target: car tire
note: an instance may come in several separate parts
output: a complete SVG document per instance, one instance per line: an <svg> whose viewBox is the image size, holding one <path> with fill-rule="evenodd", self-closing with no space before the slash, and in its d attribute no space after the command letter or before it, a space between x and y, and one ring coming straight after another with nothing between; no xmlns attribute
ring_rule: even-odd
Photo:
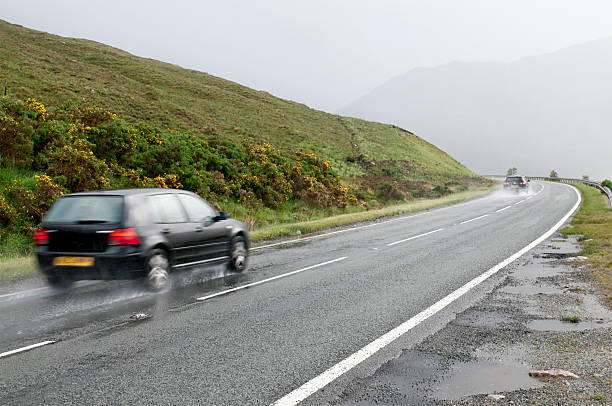
<svg viewBox="0 0 612 406"><path fill-rule="evenodd" d="M56 290L63 291L68 290L72 285L74 281L70 278L66 276L46 276L46 280L50 287Z"/></svg>
<svg viewBox="0 0 612 406"><path fill-rule="evenodd" d="M245 238L239 235L234 237L233 237L230 243L230 260L228 264L228 270L235 272L242 272L247 269L248 259L248 250Z"/></svg>
<svg viewBox="0 0 612 406"><path fill-rule="evenodd" d="M166 251L162 249L157 248L152 250L147 260L146 266L147 276L146 274L148 288L152 291L157 292L165 290L169 288L171 283L169 274L170 264L168 256Z"/></svg>

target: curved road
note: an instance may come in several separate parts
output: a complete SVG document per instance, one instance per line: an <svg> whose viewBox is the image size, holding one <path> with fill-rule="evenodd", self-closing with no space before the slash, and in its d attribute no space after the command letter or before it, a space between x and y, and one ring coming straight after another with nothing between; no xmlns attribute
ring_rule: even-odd
<svg viewBox="0 0 612 406"><path fill-rule="evenodd" d="M434 314L418 315L466 284L514 254L551 229L576 205L579 196L567 185L531 181L531 194L515 196L497 193L470 202L374 222L298 242L257 248L252 253L250 270L243 275L224 275L221 269L206 269L180 274L175 282L180 286L165 294L148 294L133 282L83 283L67 294L56 294L47 288L0 297L0 353L49 340L56 343L0 358L0 404L140 404L259 405L296 403L319 405L334 401L349 382L369 374L383 363L439 329L503 278L502 270ZM363 360L340 365L343 373L331 377L326 371L417 315L419 320L373 354ZM129 317L138 312L152 317L136 322Z"/></svg>

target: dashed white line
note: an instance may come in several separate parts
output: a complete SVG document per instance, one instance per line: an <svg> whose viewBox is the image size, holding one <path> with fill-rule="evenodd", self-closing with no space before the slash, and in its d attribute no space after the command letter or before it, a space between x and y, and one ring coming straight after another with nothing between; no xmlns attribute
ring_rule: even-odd
<svg viewBox="0 0 612 406"><path fill-rule="evenodd" d="M511 205L505 207L495 211L497 213L501 212L510 208L511 208Z"/></svg>
<svg viewBox="0 0 612 406"><path fill-rule="evenodd" d="M349 228L321 234L286 241L254 247L250 248L250 252L251 251L277 246L301 242L336 234L377 226L385 224L392 222L401 221L409 219L431 213L434 211L427 211L409 216L404 216L399 218L378 222L371 224ZM445 207L437 209L437 210L441 210L445 208Z"/></svg>
<svg viewBox="0 0 612 406"><path fill-rule="evenodd" d="M440 228L432 231L421 234L411 237L397 241L387 244L385 245L387 246L391 246L419 238L438 232L444 230L444 228Z"/></svg>
<svg viewBox="0 0 612 406"><path fill-rule="evenodd" d="M349 257L344 256L336 259L313 265L294 271L279 275L259 281L240 286L235 288L229 289L209 295L197 298L196 301L204 301L216 297L247 288L282 278L289 276L312 269L333 263L344 260Z"/></svg>
<svg viewBox="0 0 612 406"><path fill-rule="evenodd" d="M467 283L429 307L378 338L317 376L273 403L271 406L295 406L307 398L379 351L425 320L434 315L475 287L508 265L545 240L564 224L580 205L582 195L572 186L567 185L573 189L578 198L576 203L565 216L548 231L516 253Z"/></svg>
<svg viewBox="0 0 612 406"><path fill-rule="evenodd" d="M475 221L483 218L488 217L488 214L486 214L484 215L461 222L460 224L464 224L469 223L473 221Z"/></svg>
<svg viewBox="0 0 612 406"><path fill-rule="evenodd" d="M0 354L0 358L6 357L15 354L31 350L40 347L47 345L56 343L56 341L46 341L24 347L9 351Z"/></svg>

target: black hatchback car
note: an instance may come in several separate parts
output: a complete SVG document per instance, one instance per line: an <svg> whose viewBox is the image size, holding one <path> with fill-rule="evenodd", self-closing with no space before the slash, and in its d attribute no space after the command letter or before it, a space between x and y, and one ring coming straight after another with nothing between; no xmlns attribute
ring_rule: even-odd
<svg viewBox="0 0 612 406"><path fill-rule="evenodd" d="M526 177L522 176L507 176L503 184L504 191L515 192L517 193L522 192L527 192L529 188L529 181Z"/></svg>
<svg viewBox="0 0 612 406"><path fill-rule="evenodd" d="M219 212L197 195L188 191L167 189L126 189L69 194L58 199L43 218L42 227L35 234L36 255L41 270L51 286L66 287L76 280L91 279L119 279L146 278L151 289L156 291L168 287L170 271L194 265L226 262L231 270L240 272L246 269L250 242L247 228L244 223L228 218L223 212Z"/></svg>

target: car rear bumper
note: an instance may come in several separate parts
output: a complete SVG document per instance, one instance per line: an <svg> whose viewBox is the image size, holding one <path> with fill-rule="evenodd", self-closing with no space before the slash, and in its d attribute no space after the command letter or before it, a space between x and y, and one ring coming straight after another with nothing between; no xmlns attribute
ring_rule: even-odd
<svg viewBox="0 0 612 406"><path fill-rule="evenodd" d="M61 276L76 280L124 279L142 278L145 274L145 257L139 252L121 253L111 254L89 253L51 252L38 248L36 254L40 271L45 275L50 277ZM54 265L54 259L58 257L94 257L93 266L58 266Z"/></svg>

